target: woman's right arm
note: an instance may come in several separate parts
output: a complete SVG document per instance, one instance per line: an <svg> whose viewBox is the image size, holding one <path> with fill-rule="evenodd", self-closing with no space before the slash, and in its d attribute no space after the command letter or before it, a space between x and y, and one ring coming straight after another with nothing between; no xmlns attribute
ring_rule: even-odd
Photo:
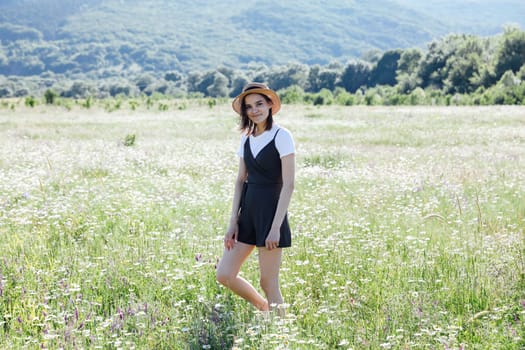
<svg viewBox="0 0 525 350"><path fill-rule="evenodd" d="M233 248L233 246L237 238L238 228L238 217L241 198L244 183L247 177L247 172L245 164L243 158L239 158L239 164L237 177L235 181L234 192L232 203L232 209L229 224L229 226L224 239L225 248L229 249Z"/></svg>

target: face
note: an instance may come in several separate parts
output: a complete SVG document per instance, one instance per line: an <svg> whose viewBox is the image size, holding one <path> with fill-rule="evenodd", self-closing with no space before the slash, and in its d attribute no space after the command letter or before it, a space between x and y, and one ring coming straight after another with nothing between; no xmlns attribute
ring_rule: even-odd
<svg viewBox="0 0 525 350"><path fill-rule="evenodd" d="M245 97L246 114L251 121L259 126L264 126L269 115L269 111L273 104L265 98L265 96L258 94L250 94Z"/></svg>

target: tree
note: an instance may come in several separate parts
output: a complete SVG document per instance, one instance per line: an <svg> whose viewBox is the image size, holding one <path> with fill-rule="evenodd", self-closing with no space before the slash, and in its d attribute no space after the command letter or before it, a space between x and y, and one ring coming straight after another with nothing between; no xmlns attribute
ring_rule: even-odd
<svg viewBox="0 0 525 350"><path fill-rule="evenodd" d="M421 50L417 48L413 48L402 51L399 60L398 59L397 73L406 73L411 74L416 72L423 54Z"/></svg>
<svg viewBox="0 0 525 350"><path fill-rule="evenodd" d="M434 41L429 44L428 49L419 66L417 75L421 82L422 87L432 86L438 89L442 89L444 78L442 72L448 58L452 53L453 44L457 39L459 35L450 35L439 41Z"/></svg>
<svg viewBox="0 0 525 350"><path fill-rule="evenodd" d="M360 60L358 61L354 61L347 64L341 76L341 86L351 93L355 93L361 86L366 86L370 76L371 69L369 63Z"/></svg>
<svg viewBox="0 0 525 350"><path fill-rule="evenodd" d="M228 96L229 89L228 88L228 81L227 77L223 74L217 71L214 75L212 84L208 86L206 90L208 96L215 97L224 97Z"/></svg>
<svg viewBox="0 0 525 350"><path fill-rule="evenodd" d="M319 81L321 89L327 89L331 91L335 89L336 85L339 81L341 74L341 72L336 70L330 69L322 69L319 75Z"/></svg>
<svg viewBox="0 0 525 350"><path fill-rule="evenodd" d="M202 73L198 72L190 73L188 77L188 92L196 92L201 93L204 95L208 95L208 88L213 84L215 80L215 75L219 72L213 71L207 71L209 72Z"/></svg>
<svg viewBox="0 0 525 350"><path fill-rule="evenodd" d="M123 79L117 80L112 79L112 80L107 89L110 95L110 96L114 97L120 95L129 96L133 96L138 94L138 89L135 84Z"/></svg>
<svg viewBox="0 0 525 350"><path fill-rule="evenodd" d="M293 85L297 85L304 89L306 85L308 71L308 67L302 64L292 63L294 64L289 64L283 67L279 67L272 69L267 73L266 80L268 84L272 89L277 90L283 89Z"/></svg>
<svg viewBox="0 0 525 350"><path fill-rule="evenodd" d="M177 82L182 80L183 78L182 74L178 72L174 71L175 72L169 72L165 74L164 79L167 81Z"/></svg>
<svg viewBox="0 0 525 350"><path fill-rule="evenodd" d="M332 68L323 68L319 65L315 65L310 68L308 75L306 86L308 92L318 92L324 88L333 91L340 79L342 69Z"/></svg>
<svg viewBox="0 0 525 350"><path fill-rule="evenodd" d="M411 48L413 49L408 49L402 52L398 61L396 75L397 86L398 90L402 93L407 93L413 90L421 84L421 81L417 75L417 71L423 54L420 49Z"/></svg>
<svg viewBox="0 0 525 350"><path fill-rule="evenodd" d="M505 32L497 53L495 68L496 77L497 79L502 76L505 72L509 70L515 73L519 71L521 67L525 64L525 31L521 31L516 28L507 28Z"/></svg>
<svg viewBox="0 0 525 350"><path fill-rule="evenodd" d="M374 67L370 75L370 80L367 86L385 85L394 86L396 83L396 72L398 68L398 61L401 56L401 50L389 50L384 53Z"/></svg>
<svg viewBox="0 0 525 350"><path fill-rule="evenodd" d="M58 95L56 92L50 89L47 89L45 92L44 96L45 98L46 104L54 104L55 101Z"/></svg>
<svg viewBox="0 0 525 350"><path fill-rule="evenodd" d="M89 96L93 93L94 89L91 85L85 82L81 81L75 81L69 89L65 91L61 94L63 97L78 98L84 98Z"/></svg>
<svg viewBox="0 0 525 350"><path fill-rule="evenodd" d="M13 93L11 87L3 85L4 86L0 86L0 98L11 97Z"/></svg>
<svg viewBox="0 0 525 350"><path fill-rule="evenodd" d="M321 70L322 69L320 65L317 64L310 67L308 74L306 88L305 90L308 92L316 92L320 91L321 87L321 85L319 79L319 74Z"/></svg>
<svg viewBox="0 0 525 350"><path fill-rule="evenodd" d="M241 75L234 78L232 83L232 87L230 93L230 97L234 97L239 95L242 91L243 87L248 83L248 79L244 76Z"/></svg>
<svg viewBox="0 0 525 350"><path fill-rule="evenodd" d="M140 91L140 92L144 92L149 86L153 84L156 80L154 76L148 73L145 73L138 77L135 82L136 85Z"/></svg>
<svg viewBox="0 0 525 350"><path fill-rule="evenodd" d="M444 83L444 87L448 93L469 93L475 91L479 86L479 82L475 77L479 75L481 63L480 56L476 53L469 53L465 55L459 54L454 55L447 61L448 73Z"/></svg>
<svg viewBox="0 0 525 350"><path fill-rule="evenodd" d="M422 60L418 72L418 76L421 80L422 87L426 87L430 86L440 89L445 88L449 93L474 91L479 85L479 76L484 64L481 58L486 55L483 43L478 37L470 35L463 35L452 34L439 41L432 42L427 53Z"/></svg>
<svg viewBox="0 0 525 350"><path fill-rule="evenodd" d="M222 74L227 78L228 82L228 86L230 86L231 83L236 75L236 73L234 69L222 66L217 68L217 71Z"/></svg>
<svg viewBox="0 0 525 350"><path fill-rule="evenodd" d="M486 56L483 42L480 38L473 36L465 36L462 41L457 41L453 54L448 59L445 67L446 75L444 82L445 87L447 92L452 93L469 93L474 91L483 83L479 78L485 64L484 63L482 57Z"/></svg>
<svg viewBox="0 0 525 350"><path fill-rule="evenodd" d="M186 80L187 88L188 92L198 92L198 86L202 78L202 76L200 72L190 72Z"/></svg>
<svg viewBox="0 0 525 350"><path fill-rule="evenodd" d="M33 56L29 55L30 56L12 56L2 68L0 74L11 75L27 76L38 75L44 72L45 66L38 57Z"/></svg>

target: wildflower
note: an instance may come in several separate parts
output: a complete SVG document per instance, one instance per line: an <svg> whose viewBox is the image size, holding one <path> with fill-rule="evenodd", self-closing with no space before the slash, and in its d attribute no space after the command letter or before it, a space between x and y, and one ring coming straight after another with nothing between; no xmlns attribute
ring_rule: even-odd
<svg viewBox="0 0 525 350"><path fill-rule="evenodd" d="M349 341L345 339L346 340L343 340L337 345L341 347L346 346L349 344Z"/></svg>

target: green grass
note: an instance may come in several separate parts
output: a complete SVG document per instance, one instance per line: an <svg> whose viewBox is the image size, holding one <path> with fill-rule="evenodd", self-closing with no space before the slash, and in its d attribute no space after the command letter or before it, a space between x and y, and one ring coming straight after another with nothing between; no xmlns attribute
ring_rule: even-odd
<svg viewBox="0 0 525 350"><path fill-rule="evenodd" d="M251 306L214 282L215 265L221 254L221 240L227 223L237 163L235 153L240 137L236 130L236 120L227 103L215 107L193 105L183 110L123 110L107 112L101 107L66 109L41 105L0 111L0 348L207 349L461 349L517 349L525 346L525 167L524 107L447 108L317 107L313 119L311 107L285 106L277 122L293 131L297 145L297 186L290 206L290 221L293 228L293 247L286 250L281 273L282 292L288 305L286 318L264 321ZM256 256L250 258L241 273L256 285L258 279ZM137 135L132 148L122 143L126 135Z"/></svg>

